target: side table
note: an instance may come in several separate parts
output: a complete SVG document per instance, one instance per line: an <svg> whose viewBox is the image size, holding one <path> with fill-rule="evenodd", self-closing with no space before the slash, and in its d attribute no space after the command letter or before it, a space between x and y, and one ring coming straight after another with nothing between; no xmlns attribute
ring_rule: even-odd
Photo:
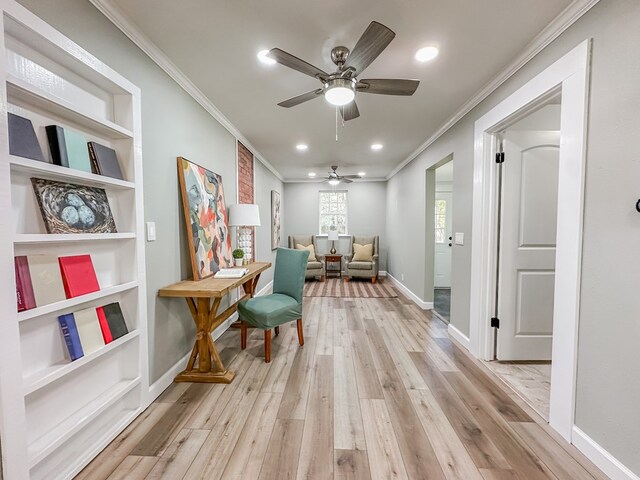
<svg viewBox="0 0 640 480"><path fill-rule="evenodd" d="M328 277L330 273L337 273L340 279L342 275L342 260L343 254L325 254L325 269L327 277ZM330 268L331 264L337 264L337 268Z"/></svg>

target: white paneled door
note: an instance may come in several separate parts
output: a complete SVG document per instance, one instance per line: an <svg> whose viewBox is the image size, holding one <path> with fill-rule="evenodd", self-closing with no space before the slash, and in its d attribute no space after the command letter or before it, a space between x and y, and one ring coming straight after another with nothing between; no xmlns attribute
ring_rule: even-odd
<svg viewBox="0 0 640 480"><path fill-rule="evenodd" d="M451 264L452 232L452 192L437 192L435 203L435 247L434 270L434 288L451 288Z"/></svg>
<svg viewBox="0 0 640 480"><path fill-rule="evenodd" d="M498 293L498 315L500 326L498 335L497 356L499 360L551 360L554 295L559 157L559 131L511 131L504 135L505 160L503 165L500 258Z"/></svg>

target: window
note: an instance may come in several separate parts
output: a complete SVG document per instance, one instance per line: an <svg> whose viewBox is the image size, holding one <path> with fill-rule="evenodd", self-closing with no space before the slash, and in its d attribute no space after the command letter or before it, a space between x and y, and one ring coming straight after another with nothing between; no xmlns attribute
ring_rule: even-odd
<svg viewBox="0 0 640 480"><path fill-rule="evenodd" d="M347 191L321 191L319 195L319 204L320 234L328 234L330 228L335 227L339 234L347 234Z"/></svg>
<svg viewBox="0 0 640 480"><path fill-rule="evenodd" d="M446 239L446 200L442 199L437 199L435 205L435 240L436 244L440 244L445 243Z"/></svg>

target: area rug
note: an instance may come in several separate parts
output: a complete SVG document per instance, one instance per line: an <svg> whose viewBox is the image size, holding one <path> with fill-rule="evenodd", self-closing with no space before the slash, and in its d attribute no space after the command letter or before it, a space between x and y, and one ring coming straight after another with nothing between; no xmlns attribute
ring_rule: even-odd
<svg viewBox="0 0 640 480"><path fill-rule="evenodd" d="M309 297L328 297L351 298L394 298L398 296L396 292L389 282L379 279L374 285L370 281L354 280L347 282L340 278L328 278L325 282L315 281L306 281L304 289L304 296Z"/></svg>

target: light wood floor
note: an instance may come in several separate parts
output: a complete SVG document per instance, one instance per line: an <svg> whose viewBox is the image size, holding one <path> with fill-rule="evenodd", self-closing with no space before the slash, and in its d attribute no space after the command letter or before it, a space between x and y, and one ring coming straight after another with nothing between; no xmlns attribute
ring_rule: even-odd
<svg viewBox="0 0 640 480"><path fill-rule="evenodd" d="M492 370L495 374L509 386L528 404L548 422L549 415L551 376L551 363L519 363L499 362L495 361L493 362L486 362L487 367Z"/></svg>
<svg viewBox="0 0 640 480"><path fill-rule="evenodd" d="M294 323L283 327L274 344L271 364L262 363L262 332L253 331L246 352L239 351L239 332L231 329L218 342L224 359L238 375L231 385L174 384L77 477L83 479L273 479L455 479L468 480L607 479L578 452L548 429L545 422L485 368L448 340L445 325L404 299L357 299L305 298L305 347L298 348Z"/></svg>

